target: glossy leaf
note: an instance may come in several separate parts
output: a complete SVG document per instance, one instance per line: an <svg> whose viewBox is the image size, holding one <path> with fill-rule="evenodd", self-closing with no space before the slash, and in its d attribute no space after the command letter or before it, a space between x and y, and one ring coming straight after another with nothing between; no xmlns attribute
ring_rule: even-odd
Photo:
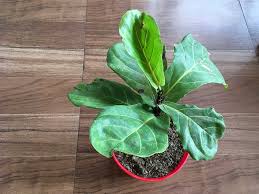
<svg viewBox="0 0 259 194"><path fill-rule="evenodd" d="M140 67L141 68L153 87L156 89L161 86L165 85L165 80L163 68L163 59L162 61L163 46L162 42L160 38L160 32L158 27L156 23L153 18L144 12L141 12L137 10L130 10L123 15L120 24L119 28L119 32L122 38L122 40L129 55L133 57L137 62Z"/></svg>
<svg viewBox="0 0 259 194"><path fill-rule="evenodd" d="M212 108L199 108L193 105L182 105L170 102L166 102L159 107L170 116L176 126L177 133L178 133L181 139L182 144L185 150L189 152L193 159L198 160L208 160L212 159L215 155L217 151L218 144L217 143L218 139L222 137L224 133L225 126L223 117Z"/></svg>
<svg viewBox="0 0 259 194"><path fill-rule="evenodd" d="M162 114L160 117L156 117L150 112L146 110L140 105L136 105L132 106L113 106L108 108L101 112L93 123L90 129L90 139L91 143L96 150L101 154L107 157L111 157L113 150L120 151L124 153L133 155L141 157L147 157L152 155L156 153L160 153L166 150L168 146L168 138L169 118L166 114Z"/></svg>
<svg viewBox="0 0 259 194"><path fill-rule="evenodd" d="M69 93L68 96L69 99L74 105L79 106L84 106L94 108L98 108L102 109L113 105L131 105L139 103L143 102L142 101L139 95L126 86L112 81L101 79L96 79L95 81L90 84L87 84L81 83L76 86L75 86L74 90Z"/></svg>
<svg viewBox="0 0 259 194"><path fill-rule="evenodd" d="M176 102L189 92L200 87L205 84L211 83L215 83L222 84L227 86L223 77L215 65L210 59L207 49L203 46L190 35L188 35L179 43L174 46L174 56L173 63L169 67L165 73L166 79L166 84L164 89L166 98L169 101Z"/></svg>
<svg viewBox="0 0 259 194"><path fill-rule="evenodd" d="M123 44L124 43L116 43L108 50L107 57L107 65L116 73L132 88L138 92L146 103L152 106L154 106L155 94L154 96L153 90L148 80L145 76L143 72L140 68L136 62L127 52Z"/></svg>

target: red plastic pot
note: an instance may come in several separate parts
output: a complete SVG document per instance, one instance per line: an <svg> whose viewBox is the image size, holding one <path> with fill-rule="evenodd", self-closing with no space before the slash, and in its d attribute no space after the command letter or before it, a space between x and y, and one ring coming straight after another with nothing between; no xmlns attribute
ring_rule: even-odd
<svg viewBox="0 0 259 194"><path fill-rule="evenodd" d="M177 172L181 170L181 169L184 165L186 162L188 158L189 154L188 152L185 152L180 162L179 162L178 166L165 176L156 178L149 178L141 177L137 175L134 174L125 168L120 162L117 158L115 153L113 153L112 157L115 162L125 173L134 178L142 181L149 182L159 182L166 179L171 177L177 173Z"/></svg>

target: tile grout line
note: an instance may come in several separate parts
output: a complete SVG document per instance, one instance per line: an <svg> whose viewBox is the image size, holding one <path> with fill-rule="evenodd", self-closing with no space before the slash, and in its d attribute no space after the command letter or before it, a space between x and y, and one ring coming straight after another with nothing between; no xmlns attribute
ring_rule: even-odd
<svg viewBox="0 0 259 194"><path fill-rule="evenodd" d="M12 46L4 45L0 45L1 48L7 48L22 49L31 49L46 50L53 50L68 51L80 51L84 49L82 48L65 48L59 47L61 48L55 47L40 47L34 46L36 47L30 46Z"/></svg>
<svg viewBox="0 0 259 194"><path fill-rule="evenodd" d="M251 33L248 26L247 20L245 16L243 8L241 3L240 0L237 0L239 5L244 19L247 29L248 33L249 33L250 41L251 41L254 48L256 48L256 46L252 38Z"/></svg>
<svg viewBox="0 0 259 194"><path fill-rule="evenodd" d="M79 116L78 114L74 113L0 113L0 117L5 116L40 116L44 117L42 116L49 117L75 117Z"/></svg>
<svg viewBox="0 0 259 194"><path fill-rule="evenodd" d="M0 159L7 158L7 159L10 158L58 158L69 157L67 158L73 157L76 155L74 154L68 154L64 155L35 155L31 156L29 155L23 156L25 155L8 156L9 155L4 156L0 156Z"/></svg>
<svg viewBox="0 0 259 194"><path fill-rule="evenodd" d="M79 134L80 126L81 111L81 107L79 110L78 130L77 133L77 138L75 158L74 172L73 181L73 194L75 193L75 183L77 170L76 166L77 168L77 158L78 150L79 138L80 132ZM84 44L83 60L81 77L81 81L83 81L83 77L85 68L85 59L86 47L85 49L86 41L86 32L87 16L87 12L88 0L86 0L85 5L85 14L84 31L84 39L83 46Z"/></svg>
<svg viewBox="0 0 259 194"><path fill-rule="evenodd" d="M85 53L85 47L84 49L82 48L61 48L45 47L31 47L21 46L23 47L15 46L10 46L0 45L0 48L5 48L9 49L7 48L14 49L33 49L44 50L42 51L47 50L45 51L51 50L68 51L83 51L83 49ZM215 49L216 48L210 49L208 47L208 50L213 51L253 51L253 49L222 49L217 48ZM242 10L242 14L245 20L246 26L247 27L250 38L251 42L252 41L248 27L245 17L243 13L243 11ZM95 49L98 50L107 50L107 48L103 48L101 49ZM168 50L173 50L171 49L170 49ZM85 37L84 39L86 39Z"/></svg>

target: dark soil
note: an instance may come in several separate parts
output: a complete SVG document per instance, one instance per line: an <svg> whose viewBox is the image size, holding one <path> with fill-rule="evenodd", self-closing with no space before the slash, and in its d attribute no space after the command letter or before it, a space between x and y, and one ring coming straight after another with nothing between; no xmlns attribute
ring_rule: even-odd
<svg viewBox="0 0 259 194"><path fill-rule="evenodd" d="M178 164L183 156L184 152L182 145L178 136L175 130L175 128L173 124L171 124L171 125L168 132L169 136L169 145L166 151L162 153L156 154L150 157L145 158L141 158L136 156L128 155L120 152L116 152L116 155L118 159L124 167L133 173L139 176L148 178L152 178L161 177L166 175L174 169Z"/></svg>

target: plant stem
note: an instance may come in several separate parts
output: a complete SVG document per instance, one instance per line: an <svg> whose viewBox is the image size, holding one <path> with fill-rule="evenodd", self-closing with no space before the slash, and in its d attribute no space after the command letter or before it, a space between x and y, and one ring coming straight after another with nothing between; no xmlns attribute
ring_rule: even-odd
<svg viewBox="0 0 259 194"><path fill-rule="evenodd" d="M160 116L161 110L158 105L162 103L164 99L163 93L162 89L159 89L158 88L156 97L155 102L155 107L153 109L154 114L156 117Z"/></svg>

